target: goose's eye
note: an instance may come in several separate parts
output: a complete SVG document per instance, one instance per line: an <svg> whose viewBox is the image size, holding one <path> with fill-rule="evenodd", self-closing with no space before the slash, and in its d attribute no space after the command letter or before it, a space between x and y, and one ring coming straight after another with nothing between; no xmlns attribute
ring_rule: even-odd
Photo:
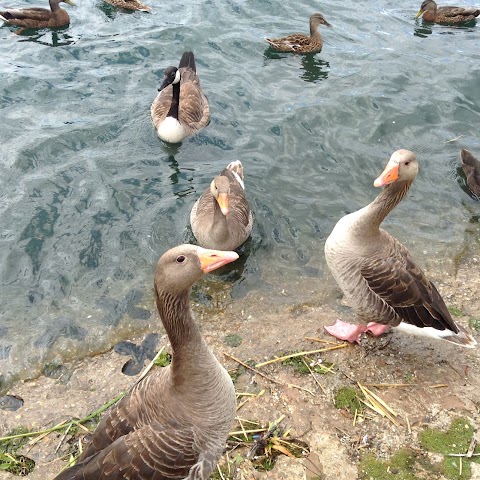
<svg viewBox="0 0 480 480"><path fill-rule="evenodd" d="M406 162L405 163L406 166L410 164L410 161L408 161Z"/></svg>
<svg viewBox="0 0 480 480"><path fill-rule="evenodd" d="M185 262L186 258L184 255L179 255L176 259L177 263L180 263L181 264Z"/></svg>

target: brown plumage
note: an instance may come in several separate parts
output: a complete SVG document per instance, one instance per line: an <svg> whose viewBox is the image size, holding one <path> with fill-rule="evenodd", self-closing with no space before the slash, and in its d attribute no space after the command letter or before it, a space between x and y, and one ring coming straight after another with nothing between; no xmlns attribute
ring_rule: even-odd
<svg viewBox="0 0 480 480"><path fill-rule="evenodd" d="M458 24L468 22L474 20L480 13L480 8L474 7L460 7L450 6L438 7L434 0L424 0L416 16L418 19L423 13L423 20L430 22L452 24Z"/></svg>
<svg viewBox="0 0 480 480"><path fill-rule="evenodd" d="M253 222L253 217L245 193L244 184L243 167L240 161L230 163L219 175L213 179L210 185L196 202L191 211L190 220L193 232L199 244L206 248L214 248L224 250L234 250L245 242L251 233Z"/></svg>
<svg viewBox="0 0 480 480"><path fill-rule="evenodd" d="M338 338L353 342L358 340L362 332L369 331L375 334L380 334L391 326L419 335L441 338L450 342L467 347L475 347L476 341L455 323L436 287L425 275L402 244L379 226L385 218L407 193L418 172L418 165L415 154L407 150L400 150L393 153L382 175L373 184L383 189L373 202L360 210L345 216L339 220L326 242L325 249L326 261L361 325L355 326L339 321L332 327L326 327L327 331Z"/></svg>
<svg viewBox="0 0 480 480"><path fill-rule="evenodd" d="M49 0L50 10L43 8L35 8L35 7L20 9L8 9L0 12L0 20L1 20L10 25L14 25L26 28L49 28L68 26L70 22L69 14L63 9L59 5L62 1L71 5L75 5L72 0Z"/></svg>
<svg viewBox="0 0 480 480"><path fill-rule="evenodd" d="M151 106L151 117L158 135L163 140L170 143L178 143L186 137L195 133L208 124L209 120L209 106L208 101L201 88L199 79L196 73L196 67L193 52L185 52L182 56L178 68L173 66L167 68L164 73L164 80L159 89L159 93Z"/></svg>
<svg viewBox="0 0 480 480"><path fill-rule="evenodd" d="M107 3L115 7L127 10L142 11L147 12L151 11L151 7L143 4L137 0L103 0Z"/></svg>
<svg viewBox="0 0 480 480"><path fill-rule="evenodd" d="M238 258L237 253L203 249L192 245L182 245L167 251L160 259L155 270L155 286L157 307L173 349L173 358L170 366L156 369L141 381L114 407L104 416L76 465L59 474L55 480L207 480L223 451L236 411L235 391L230 377L209 349L191 315L189 301L190 287L206 273Z"/></svg>
<svg viewBox="0 0 480 480"><path fill-rule="evenodd" d="M480 161L473 156L468 150L462 148L461 153L461 157L462 167L466 176L467 184L472 192L478 197L480 197Z"/></svg>
<svg viewBox="0 0 480 480"><path fill-rule="evenodd" d="M310 25L310 35L296 33L283 37L274 39L266 38L266 40L274 50L282 52L299 53L317 53L321 51L323 46L323 39L317 27L321 24L329 27L331 26L320 13L315 13L311 15L309 23Z"/></svg>

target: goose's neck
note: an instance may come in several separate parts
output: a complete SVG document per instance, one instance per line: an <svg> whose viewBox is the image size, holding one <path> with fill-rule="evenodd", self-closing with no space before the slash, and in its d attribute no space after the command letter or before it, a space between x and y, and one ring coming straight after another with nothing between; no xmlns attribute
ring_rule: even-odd
<svg viewBox="0 0 480 480"><path fill-rule="evenodd" d="M361 221L356 223L359 228L363 227L377 232L381 224L388 214L398 205L408 192L412 182L398 181L383 188L379 195L368 205L359 211Z"/></svg>
<svg viewBox="0 0 480 480"><path fill-rule="evenodd" d="M59 7L59 2L55 0L49 0L50 8L52 12L59 10L60 6Z"/></svg>
<svg viewBox="0 0 480 480"><path fill-rule="evenodd" d="M167 114L167 117L173 117L178 120L179 111L180 91L180 81L179 81L171 86L173 87L172 100L170 108Z"/></svg>
<svg viewBox="0 0 480 480"><path fill-rule="evenodd" d="M198 327L191 314L189 297L190 293L190 289L177 294L172 294L156 290L156 301L159 314L168 336L173 350L172 367L173 378L180 383L184 373L188 371L192 374L198 369L205 370L205 363L215 361L215 358L208 348L202 337Z"/></svg>

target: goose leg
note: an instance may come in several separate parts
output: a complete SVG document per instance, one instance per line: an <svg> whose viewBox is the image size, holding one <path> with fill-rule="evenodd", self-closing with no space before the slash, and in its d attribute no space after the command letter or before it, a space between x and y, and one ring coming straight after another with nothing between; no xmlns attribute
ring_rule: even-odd
<svg viewBox="0 0 480 480"><path fill-rule="evenodd" d="M371 333L374 337L379 336L384 333L388 331L390 327L389 326L373 322L369 322L371 323L368 323L365 331Z"/></svg>
<svg viewBox="0 0 480 480"><path fill-rule="evenodd" d="M366 331L368 327L362 324L354 325L344 322L340 320L336 320L335 324L331 326L324 326L325 330L331 335L341 340L345 340L351 343L355 342L359 343L359 338L362 333Z"/></svg>

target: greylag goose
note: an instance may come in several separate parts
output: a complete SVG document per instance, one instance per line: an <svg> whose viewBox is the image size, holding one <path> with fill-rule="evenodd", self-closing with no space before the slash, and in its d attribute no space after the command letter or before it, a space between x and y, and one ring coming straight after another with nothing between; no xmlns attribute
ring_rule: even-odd
<svg viewBox="0 0 480 480"><path fill-rule="evenodd" d="M480 8L474 7L461 7L449 6L437 7L435 0L424 0L416 16L417 18L423 15L425 21L437 23L460 24L474 20L480 13Z"/></svg>
<svg viewBox="0 0 480 480"><path fill-rule="evenodd" d="M170 366L155 370L141 381L111 410L102 419L77 464L59 474L55 480L117 480L121 479L138 480L207 480L222 453L236 410L235 390L231 378L209 349L192 317L189 304L190 289L203 275L237 259L238 255L234 252L208 250L192 245L181 245L166 252L158 262L155 273L155 287L157 308L173 348L173 359Z"/></svg>
<svg viewBox="0 0 480 480"><path fill-rule="evenodd" d="M323 39L317 27L321 24L329 27L331 26L320 13L315 13L310 16L310 35L295 33L284 37L273 39L267 38L265 39L271 46L275 50L281 52L299 53L303 54L308 53L317 53L321 51L323 46Z"/></svg>
<svg viewBox="0 0 480 480"><path fill-rule="evenodd" d="M233 161L219 175L213 179L210 185L196 202L191 211L190 220L193 232L199 244L206 248L214 248L224 250L234 250L245 242L251 233L253 222L253 217L245 193L243 167L241 161Z"/></svg>
<svg viewBox="0 0 480 480"><path fill-rule="evenodd" d="M393 153L384 171L374 182L375 187L384 187L375 200L365 207L340 219L327 239L325 249L327 264L360 323L356 326L337 320L336 324L325 328L333 336L351 342L359 341L361 334L366 331L378 336L393 326L411 333L438 338L467 347L475 347L476 341L454 322L443 300L435 286L415 263L408 251L400 242L379 226L393 208L404 198L418 172L418 165L415 154L403 149Z"/></svg>
<svg viewBox="0 0 480 480"><path fill-rule="evenodd" d="M195 58L193 52L184 52L180 61L178 68L174 66L167 67L164 73L164 79L159 89L159 93L153 102L151 108L151 117L158 135L163 140L170 143L180 143L184 138L195 133L207 125L209 120L209 106L208 101L202 90L196 70Z"/></svg>
<svg viewBox="0 0 480 480"><path fill-rule="evenodd" d="M471 191L478 197L480 197L480 161L473 156L468 150L462 148L461 155L462 167L464 171L466 176L467 184Z"/></svg>
<svg viewBox="0 0 480 480"><path fill-rule="evenodd" d="M69 25L70 21L68 13L58 5L62 2L64 2L70 5L75 5L72 0L49 0L50 9L33 7L21 9L8 9L0 12L0 20L2 20L8 24L23 27L23 29L32 28L46 28L63 27Z"/></svg>

